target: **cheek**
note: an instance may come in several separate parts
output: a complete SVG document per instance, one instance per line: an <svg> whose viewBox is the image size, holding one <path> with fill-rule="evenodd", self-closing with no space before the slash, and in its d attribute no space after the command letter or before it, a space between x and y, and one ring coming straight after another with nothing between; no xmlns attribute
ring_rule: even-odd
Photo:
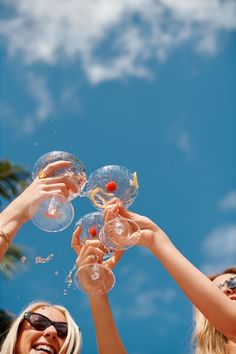
<svg viewBox="0 0 236 354"><path fill-rule="evenodd" d="M31 344L36 337L37 337L33 330L25 330L19 335L17 340L15 353L13 354L28 354L31 348Z"/></svg>

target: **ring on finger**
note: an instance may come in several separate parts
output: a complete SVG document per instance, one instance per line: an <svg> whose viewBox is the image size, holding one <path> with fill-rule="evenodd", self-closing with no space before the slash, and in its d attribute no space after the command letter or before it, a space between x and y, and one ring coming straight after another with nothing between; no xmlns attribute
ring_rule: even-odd
<svg viewBox="0 0 236 354"><path fill-rule="evenodd" d="M47 178L47 174L42 170L40 170L38 174L38 178L40 179Z"/></svg>

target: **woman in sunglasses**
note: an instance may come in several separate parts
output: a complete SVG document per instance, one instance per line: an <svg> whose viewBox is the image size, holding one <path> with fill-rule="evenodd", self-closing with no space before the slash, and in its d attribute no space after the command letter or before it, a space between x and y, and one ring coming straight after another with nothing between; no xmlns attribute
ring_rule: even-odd
<svg viewBox="0 0 236 354"><path fill-rule="evenodd" d="M29 305L17 318L12 325L4 341L0 350L1 354L40 354L44 353L53 354L79 354L81 346L81 335L79 329L67 310L63 307L46 303L40 303L36 302ZM68 196L69 190L77 191L77 186L64 176L39 179L36 178L27 189L6 208L1 214L0 237L0 260L6 251L9 244L15 236L20 227L30 219L29 210L30 205L36 205L40 202L41 198L47 197L51 194L56 194ZM108 300L107 295L100 296L90 296L89 299L97 336L98 354L127 354L121 340L114 321ZM96 259L93 254L100 254L100 258L103 259L103 247L99 242L95 241L88 242L84 245L82 250L79 244L79 238L76 238L76 232L72 241L72 246L79 256L77 260L78 265L89 263L91 264L91 255L94 263ZM49 176L54 170L62 168L68 165L68 161L59 161L47 166L44 170L44 174ZM121 256L121 252L117 252L109 260L105 266L113 268Z"/></svg>
<svg viewBox="0 0 236 354"><path fill-rule="evenodd" d="M195 323L195 327L193 335L193 341L196 346L196 354L202 354L207 353L211 354L215 353L224 354L236 354L236 335L235 337L236 323L234 318L235 314L235 311L227 314L228 317L232 316L231 321L234 321L232 328L227 331L223 332L219 330L195 307L194 319ZM236 267L232 267L230 268L226 268L223 272L212 275L208 277L212 282L215 285L234 303L230 303L235 310L236 304ZM219 312L217 311L215 306L215 313ZM230 321L228 321L228 326L230 325Z"/></svg>
<svg viewBox="0 0 236 354"><path fill-rule="evenodd" d="M29 305L18 317L13 323L6 337L0 350L0 354L41 354L45 353L52 354L79 354L81 349L81 334L79 329L69 313L64 307L56 305L51 305L47 303L41 303L37 302ZM126 354L126 351L121 340L113 318L108 299L106 294L98 296L89 296L89 300L95 326L98 350L98 354ZM89 241L82 247L80 247L77 228L72 240L72 246L79 255L77 261L78 267L82 264L91 264L91 257L95 263L94 253L99 255L103 258L104 248L100 242L96 240ZM121 257L122 252L116 252L106 263L106 267L113 268Z"/></svg>
<svg viewBox="0 0 236 354"><path fill-rule="evenodd" d="M45 353L52 354L79 354L81 349L81 334L79 329L69 313L64 307L60 306L37 302L29 305L18 317L13 323L6 337L0 350L0 354L41 354ZM108 299L106 294L98 296L89 296L90 305L94 321L97 339L98 351L99 354L126 354L126 351L121 340L113 318ZM88 241L83 247L79 246L78 230L73 234L72 245L75 250L79 255L77 262L78 266L86 264L91 264L91 259L93 256L95 262L94 254L99 255L103 258L104 246L97 240ZM116 252L106 263L106 267L113 268L120 259L122 252Z"/></svg>
<svg viewBox="0 0 236 354"><path fill-rule="evenodd" d="M81 335L80 330L69 313L64 307L56 305L51 305L47 303L36 302L29 305L18 317L14 322L0 350L1 354L32 354L36 353L63 354L79 354L81 346Z"/></svg>
<svg viewBox="0 0 236 354"><path fill-rule="evenodd" d="M187 260L176 248L165 233L156 224L146 217L129 211L124 208L120 202L114 200L113 206L106 210L106 219L113 218L116 214L133 220L140 226L141 234L139 245L146 247L162 264L174 279L189 299L197 309L195 318L196 326L194 337L197 348L196 354L236 354L236 267L229 268L219 274L214 275L208 278Z"/></svg>

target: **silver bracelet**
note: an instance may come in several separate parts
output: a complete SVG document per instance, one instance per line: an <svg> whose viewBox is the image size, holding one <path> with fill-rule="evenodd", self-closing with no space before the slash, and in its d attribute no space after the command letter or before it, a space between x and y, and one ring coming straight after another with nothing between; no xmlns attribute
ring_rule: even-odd
<svg viewBox="0 0 236 354"><path fill-rule="evenodd" d="M9 240L7 236L7 234L0 230L0 238L4 239L6 243L8 249L9 245Z"/></svg>

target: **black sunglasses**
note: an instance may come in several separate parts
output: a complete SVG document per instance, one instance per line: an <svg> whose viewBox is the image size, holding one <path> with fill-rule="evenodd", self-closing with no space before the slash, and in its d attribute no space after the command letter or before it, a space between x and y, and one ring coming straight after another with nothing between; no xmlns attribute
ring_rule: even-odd
<svg viewBox="0 0 236 354"><path fill-rule="evenodd" d="M68 331L68 326L66 322L56 322L52 321L45 316L41 314L32 312L25 312L24 317L24 319L28 321L33 328L39 331L43 331L47 328L52 325L54 326L57 332L57 335L61 338L66 338Z"/></svg>
<svg viewBox="0 0 236 354"><path fill-rule="evenodd" d="M227 280L221 284L219 284L219 288L221 289L227 287L225 288L231 289L235 289L236 287L236 276L233 277Z"/></svg>

